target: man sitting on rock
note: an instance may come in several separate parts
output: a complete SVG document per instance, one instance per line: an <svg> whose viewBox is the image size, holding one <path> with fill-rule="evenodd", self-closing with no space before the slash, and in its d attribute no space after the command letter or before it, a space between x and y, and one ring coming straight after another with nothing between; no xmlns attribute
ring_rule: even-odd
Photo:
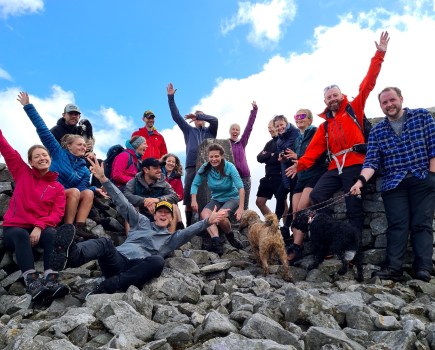
<svg viewBox="0 0 435 350"><path fill-rule="evenodd" d="M155 205L154 216L155 221L151 222L145 215L140 214L118 189L104 174L104 170L95 159L91 159L91 172L100 181L115 205L117 210L129 224L130 228L125 242L116 248L110 239L106 238L94 239L78 243L74 243L75 230L73 224L66 234L56 236L54 250L51 256L52 269L56 271L62 270L66 267L78 267L89 261L98 259L99 265L105 280L90 293L95 294L121 292L125 292L131 284L139 288L145 283L155 277L160 276L164 266L164 257L190 240L194 236L213 224L217 224L227 216L227 208L216 211L216 207L209 217L185 229L170 233L167 228L173 218L173 205L166 201L160 201Z"/></svg>

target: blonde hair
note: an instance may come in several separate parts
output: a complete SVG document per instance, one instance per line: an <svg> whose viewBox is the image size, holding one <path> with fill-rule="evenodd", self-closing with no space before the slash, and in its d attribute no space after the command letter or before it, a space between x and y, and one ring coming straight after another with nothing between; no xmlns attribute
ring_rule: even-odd
<svg viewBox="0 0 435 350"><path fill-rule="evenodd" d="M85 138L83 136L79 135L69 134L65 134L61 139L61 145L64 149L68 149L68 146L72 144L73 142L79 138L83 139L85 142Z"/></svg>

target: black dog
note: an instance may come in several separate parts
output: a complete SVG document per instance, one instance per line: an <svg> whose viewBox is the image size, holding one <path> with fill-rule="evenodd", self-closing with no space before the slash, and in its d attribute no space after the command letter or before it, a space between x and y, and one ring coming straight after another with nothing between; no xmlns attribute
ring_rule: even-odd
<svg viewBox="0 0 435 350"><path fill-rule="evenodd" d="M353 260L357 269L357 273L356 280L360 282L363 281L362 253L360 249L360 244L361 240L359 232L353 226L346 222L334 219L327 215L322 213L318 213L309 210L305 210L298 213L292 223L292 227L300 230L309 236L311 241L314 252L314 262L307 268L310 270L318 267L324 261L324 257L330 252L338 256L342 262L342 266L337 273L344 276L348 269L348 263Z"/></svg>

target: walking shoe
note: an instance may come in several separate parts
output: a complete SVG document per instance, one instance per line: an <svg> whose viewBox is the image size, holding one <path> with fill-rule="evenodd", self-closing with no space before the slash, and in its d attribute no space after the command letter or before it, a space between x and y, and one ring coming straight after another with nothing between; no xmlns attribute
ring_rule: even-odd
<svg viewBox="0 0 435 350"><path fill-rule="evenodd" d="M211 240L211 245L209 249L209 251L213 252L219 255L219 256L223 255L223 247L220 237L213 237Z"/></svg>
<svg viewBox="0 0 435 350"><path fill-rule="evenodd" d="M303 247L297 244L291 244L287 249L287 253L288 257L287 258L290 265L292 265L303 258Z"/></svg>
<svg viewBox="0 0 435 350"><path fill-rule="evenodd" d="M44 281L37 272L27 274L25 282L26 286L26 293L30 295L33 303L39 303L45 300L50 294L49 289L44 285Z"/></svg>
<svg viewBox="0 0 435 350"><path fill-rule="evenodd" d="M86 224L84 223L77 223L75 224L76 230L76 234L77 238L80 237L84 239L82 240L94 239L98 238L98 236L92 233L86 228Z"/></svg>
<svg viewBox="0 0 435 350"><path fill-rule="evenodd" d="M45 277L44 281L45 285L49 290L51 294L50 299L55 300L53 299L61 298L69 294L70 291L68 287L60 283L59 282L59 274L57 273L50 273Z"/></svg>
<svg viewBox="0 0 435 350"><path fill-rule="evenodd" d="M243 246L240 241L236 239L233 232L231 232L227 234L226 235L227 240L234 248L239 249L243 249Z"/></svg>
<svg viewBox="0 0 435 350"><path fill-rule="evenodd" d="M415 279L417 279L425 282L429 282L431 280L431 276L429 272L425 270L420 270L415 273Z"/></svg>
<svg viewBox="0 0 435 350"><path fill-rule="evenodd" d="M74 225L70 224L65 224L57 229L57 233L55 237L54 247L53 251L50 256L50 267L55 271L61 271L66 267L68 259L69 254L69 250L72 244L74 244L75 230Z"/></svg>
<svg viewBox="0 0 435 350"><path fill-rule="evenodd" d="M379 271L375 271L372 273L372 277L379 277L380 279L387 280L398 281L402 280L403 274L403 272L387 267Z"/></svg>

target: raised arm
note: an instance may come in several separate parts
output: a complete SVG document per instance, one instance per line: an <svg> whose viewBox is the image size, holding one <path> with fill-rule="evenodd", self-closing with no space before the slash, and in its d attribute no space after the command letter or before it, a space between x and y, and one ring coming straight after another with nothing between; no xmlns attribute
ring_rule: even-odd
<svg viewBox="0 0 435 350"><path fill-rule="evenodd" d="M136 227L140 220L148 220L144 215L139 214L135 207L131 204L118 188L104 175L104 162L100 165L96 158L88 158L91 165L90 170L95 177L100 181L102 185L106 190L108 194L111 198L116 207L116 209L125 220L130 224L131 228Z"/></svg>
<svg viewBox="0 0 435 350"><path fill-rule="evenodd" d="M187 121L183 118L179 112L178 108L176 105L174 97L176 90L174 88L172 83L169 83L167 87L168 102L172 118L177 125L179 126L183 133L187 133L190 127L191 128L192 128Z"/></svg>
<svg viewBox="0 0 435 350"><path fill-rule="evenodd" d="M252 103L252 109L246 126L240 139L240 141L245 148L247 144L251 133L253 129L253 126L255 122L257 114L258 108L255 100Z"/></svg>
<svg viewBox="0 0 435 350"><path fill-rule="evenodd" d="M16 183L18 181L21 175L25 171L29 168L20 155L15 149L14 150L3 135L0 129L0 152L3 156L7 165L7 166L13 177Z"/></svg>
<svg viewBox="0 0 435 350"><path fill-rule="evenodd" d="M27 92L20 92L17 99L23 106L26 113L33 124L36 128L39 137L42 143L50 152L53 158L57 152L61 151L62 148L48 128L43 120L35 108L31 103L30 105L29 97Z"/></svg>

